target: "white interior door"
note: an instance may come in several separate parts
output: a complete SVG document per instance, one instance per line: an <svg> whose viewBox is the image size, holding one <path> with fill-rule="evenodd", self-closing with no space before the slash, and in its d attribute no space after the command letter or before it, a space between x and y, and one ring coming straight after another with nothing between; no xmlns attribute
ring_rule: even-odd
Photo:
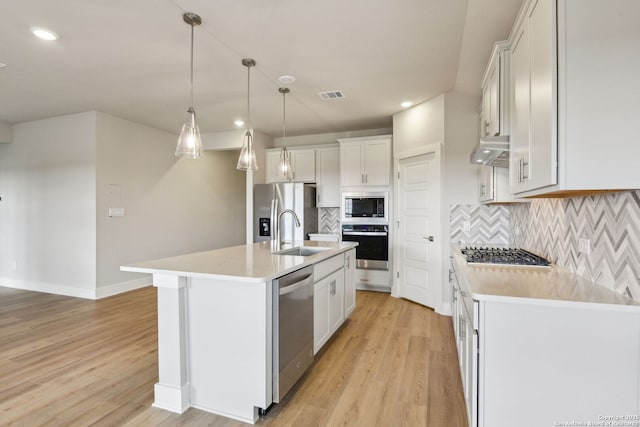
<svg viewBox="0 0 640 427"><path fill-rule="evenodd" d="M436 154L434 152L399 160L398 164L399 180L398 185L397 227L398 238L399 292L400 296L430 307L436 307L440 271L438 264L440 245L440 224L439 218L440 202L439 191L440 168Z"/></svg>

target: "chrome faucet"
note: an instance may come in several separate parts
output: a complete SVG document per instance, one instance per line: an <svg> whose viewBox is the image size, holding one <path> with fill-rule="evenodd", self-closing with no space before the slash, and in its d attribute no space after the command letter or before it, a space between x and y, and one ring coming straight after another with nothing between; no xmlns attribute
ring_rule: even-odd
<svg viewBox="0 0 640 427"><path fill-rule="evenodd" d="M280 234L280 221L283 214L288 213L292 214L295 222L296 227L300 227L301 225L299 218L293 210L289 209L285 209L279 213L276 220L274 224L275 229L272 235L272 245L273 251L280 251L282 242Z"/></svg>

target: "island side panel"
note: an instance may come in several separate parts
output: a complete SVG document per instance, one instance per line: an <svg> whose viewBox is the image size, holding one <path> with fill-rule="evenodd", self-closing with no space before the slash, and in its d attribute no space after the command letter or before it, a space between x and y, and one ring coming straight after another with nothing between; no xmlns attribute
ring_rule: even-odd
<svg viewBox="0 0 640 427"><path fill-rule="evenodd" d="M198 278L189 278L187 290L187 329L191 394L191 405L197 408L254 424L258 417L256 407L265 408L272 403L272 282L255 283Z"/></svg>
<svg viewBox="0 0 640 427"><path fill-rule="evenodd" d="M182 414L190 405L190 386L188 381L186 335L186 314L185 310L186 294L186 278L173 275L153 274L153 285L158 288L158 350L159 382L154 385L154 401L153 406Z"/></svg>

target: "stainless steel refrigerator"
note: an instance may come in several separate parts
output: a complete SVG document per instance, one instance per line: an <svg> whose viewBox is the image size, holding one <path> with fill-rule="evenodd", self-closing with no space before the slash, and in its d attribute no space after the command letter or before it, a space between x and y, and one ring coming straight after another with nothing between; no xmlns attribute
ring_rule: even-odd
<svg viewBox="0 0 640 427"><path fill-rule="evenodd" d="M270 241L273 225L272 221L285 209L292 209L297 215L301 223L300 227L295 227L294 219L291 214L284 214L280 220L281 241L290 242L297 240L309 240L309 233L316 233L318 229L318 223L316 203L316 189L312 185L300 183L276 183L274 184L255 184L254 189L254 242Z"/></svg>

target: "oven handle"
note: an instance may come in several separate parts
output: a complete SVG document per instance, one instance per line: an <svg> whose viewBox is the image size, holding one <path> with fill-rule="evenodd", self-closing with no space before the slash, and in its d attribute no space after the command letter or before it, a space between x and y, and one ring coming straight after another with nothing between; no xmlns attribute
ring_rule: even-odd
<svg viewBox="0 0 640 427"><path fill-rule="evenodd" d="M343 235L349 235L368 236L386 236L389 234L386 232L342 232Z"/></svg>

